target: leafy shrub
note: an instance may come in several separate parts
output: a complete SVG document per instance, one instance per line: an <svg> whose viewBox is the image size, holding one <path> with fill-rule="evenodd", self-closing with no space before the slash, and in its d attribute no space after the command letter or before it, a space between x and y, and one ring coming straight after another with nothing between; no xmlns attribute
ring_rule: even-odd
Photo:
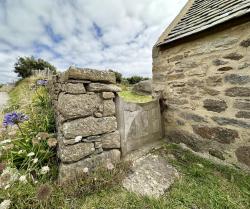
<svg viewBox="0 0 250 209"><path fill-rule="evenodd" d="M28 77L32 75L32 70L43 70L48 69L52 71L54 73L56 72L56 68L48 62L42 59L36 59L32 56L30 57L19 57L17 61L14 66L14 72L18 74L18 77L24 78Z"/></svg>
<svg viewBox="0 0 250 209"><path fill-rule="evenodd" d="M128 78L127 79L128 83L132 85L133 85L140 82L140 81L147 80L150 78L146 78L139 76L133 76Z"/></svg>

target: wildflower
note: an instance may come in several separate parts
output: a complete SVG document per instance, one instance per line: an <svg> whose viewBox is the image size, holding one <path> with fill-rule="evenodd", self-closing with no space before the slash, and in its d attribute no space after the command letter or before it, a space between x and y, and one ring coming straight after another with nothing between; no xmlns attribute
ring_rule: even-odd
<svg viewBox="0 0 250 209"><path fill-rule="evenodd" d="M57 143L57 139L55 138L49 138L47 142L47 143L50 148L55 147L56 147Z"/></svg>
<svg viewBox="0 0 250 209"><path fill-rule="evenodd" d="M28 120L29 119L28 116L27 116L22 113L12 112L13 113L9 113L5 114L3 122L3 126L5 127L9 126L18 125L18 124Z"/></svg>
<svg viewBox="0 0 250 209"><path fill-rule="evenodd" d="M85 167L83 170L84 173L88 173L89 171L88 167Z"/></svg>
<svg viewBox="0 0 250 209"><path fill-rule="evenodd" d="M18 171L14 168L12 168L8 167L4 169L0 177L0 188L5 188L3 189L7 188L18 179Z"/></svg>
<svg viewBox="0 0 250 209"><path fill-rule="evenodd" d="M27 180L26 175L23 175L19 177L19 181L23 183L27 183Z"/></svg>
<svg viewBox="0 0 250 209"><path fill-rule="evenodd" d="M50 169L49 166L43 166L41 169L40 173L43 174L44 174L48 173Z"/></svg>
<svg viewBox="0 0 250 209"><path fill-rule="evenodd" d="M5 163L0 163L0 174L3 172L6 166Z"/></svg>
<svg viewBox="0 0 250 209"><path fill-rule="evenodd" d="M11 204L11 201L9 200L4 200L0 205L0 209L9 209Z"/></svg>
<svg viewBox="0 0 250 209"><path fill-rule="evenodd" d="M19 150L18 153L18 154L22 154L24 151L23 150Z"/></svg>
<svg viewBox="0 0 250 209"><path fill-rule="evenodd" d="M29 157L31 157L35 155L35 153L33 152L31 152L26 155Z"/></svg>
<svg viewBox="0 0 250 209"><path fill-rule="evenodd" d="M38 200L43 201L48 200L52 192L52 190L51 186L47 184L44 184L40 186L37 191L37 195L36 195Z"/></svg>
<svg viewBox="0 0 250 209"><path fill-rule="evenodd" d="M45 80L39 79L41 80L37 80L36 83L36 84L40 86L44 86L47 85L48 81L46 80Z"/></svg>
<svg viewBox="0 0 250 209"><path fill-rule="evenodd" d="M35 164L38 162L38 158L34 158L33 161L34 165Z"/></svg>
<svg viewBox="0 0 250 209"><path fill-rule="evenodd" d="M75 140L76 143L81 141L82 140L82 136L77 136L76 135Z"/></svg>
<svg viewBox="0 0 250 209"><path fill-rule="evenodd" d="M39 144L39 140L38 140L35 138L32 139L32 144L35 145Z"/></svg>
<svg viewBox="0 0 250 209"><path fill-rule="evenodd" d="M4 188L4 190L8 190L6 189L10 188L10 184L7 184Z"/></svg>
<svg viewBox="0 0 250 209"><path fill-rule="evenodd" d="M113 170L114 169L114 165L113 164L109 162L108 164L107 162L107 169L109 170Z"/></svg>
<svg viewBox="0 0 250 209"><path fill-rule="evenodd" d="M2 145L6 144L11 143L11 140L9 139L5 140L4 140L0 142L0 145Z"/></svg>
<svg viewBox="0 0 250 209"><path fill-rule="evenodd" d="M50 136L47 132L39 132L36 136L36 137L39 141L43 140L47 140Z"/></svg>

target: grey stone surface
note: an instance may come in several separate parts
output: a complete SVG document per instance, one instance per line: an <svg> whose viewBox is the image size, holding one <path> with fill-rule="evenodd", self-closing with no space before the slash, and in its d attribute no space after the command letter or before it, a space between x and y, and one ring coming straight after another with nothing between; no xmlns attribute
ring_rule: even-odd
<svg viewBox="0 0 250 209"><path fill-rule="evenodd" d="M92 143L76 143L78 144L70 145L66 146L62 144L59 144L58 154L61 161L67 163L74 162L78 161L95 152L94 144Z"/></svg>
<svg viewBox="0 0 250 209"><path fill-rule="evenodd" d="M63 125L63 133L65 138L74 138L77 136L81 136L85 137L89 136L102 134L115 131L117 127L116 117L105 117L101 118L87 117L89 118L85 118L77 119L72 121L66 122Z"/></svg>
<svg viewBox="0 0 250 209"><path fill-rule="evenodd" d="M203 93L203 94L207 94L213 96L219 95L220 93L220 91L210 88L204 87L203 89L202 87Z"/></svg>
<svg viewBox="0 0 250 209"><path fill-rule="evenodd" d="M233 106L235 108L242 110L250 110L250 102L238 101L236 101Z"/></svg>
<svg viewBox="0 0 250 209"><path fill-rule="evenodd" d="M242 70L250 67L250 63L249 62L246 62L241 64L238 66L239 71L240 70Z"/></svg>
<svg viewBox="0 0 250 209"><path fill-rule="evenodd" d="M216 70L219 71L223 72L233 70L233 68L229 66L224 66L226 67L221 67Z"/></svg>
<svg viewBox="0 0 250 209"><path fill-rule="evenodd" d="M203 107L209 111L217 112L219 113L224 111L228 108L227 103L223 100L221 100L207 99L203 101Z"/></svg>
<svg viewBox="0 0 250 209"><path fill-rule="evenodd" d="M225 91L226 96L235 97L250 97L250 88L246 87L233 87L228 89L227 88L226 93Z"/></svg>
<svg viewBox="0 0 250 209"><path fill-rule="evenodd" d="M102 98L105 99L111 99L115 98L115 94L112 92L102 92Z"/></svg>
<svg viewBox="0 0 250 209"><path fill-rule="evenodd" d="M250 76L246 75L230 74L231 75L226 75L224 79L226 83L227 82L231 84L242 85L249 83L250 83Z"/></svg>
<svg viewBox="0 0 250 209"><path fill-rule="evenodd" d="M83 84L81 83L66 83L68 84L64 84L63 90L68 93L75 94L82 94L86 93L86 90Z"/></svg>
<svg viewBox="0 0 250 209"><path fill-rule="evenodd" d="M198 123L202 122L207 123L207 120L203 117L199 115L192 113L186 112L182 112L181 114L180 112L180 117L181 117L186 120L190 120L196 122L200 122Z"/></svg>
<svg viewBox="0 0 250 209"><path fill-rule="evenodd" d="M250 167L250 146L241 146L243 147L239 147L236 151L235 153L237 157L238 161Z"/></svg>
<svg viewBox="0 0 250 209"><path fill-rule="evenodd" d="M250 119L250 112L244 111L240 111L236 113L235 117L240 118Z"/></svg>
<svg viewBox="0 0 250 209"><path fill-rule="evenodd" d="M157 198L164 194L166 190L170 188L170 187L179 176L179 175L176 169L170 165L162 158L156 155L149 154L141 158L140 158L133 163L132 169L132 173L127 176L123 181L123 185L128 191L137 193L138 194Z"/></svg>
<svg viewBox="0 0 250 209"><path fill-rule="evenodd" d="M116 83L115 73L108 71L102 71L91 69L86 68L82 68L70 67L68 71L66 71L64 79L85 80L96 82L112 83Z"/></svg>
<svg viewBox="0 0 250 209"><path fill-rule="evenodd" d="M112 116L115 115L115 110L116 112L115 107L115 102L114 104L113 100L104 100L103 103L103 115L104 117L108 116Z"/></svg>
<svg viewBox="0 0 250 209"><path fill-rule="evenodd" d="M240 46L247 48L250 46L250 38L247 39L242 41L241 40Z"/></svg>
<svg viewBox="0 0 250 209"><path fill-rule="evenodd" d="M224 157L222 152L216 149L209 149L209 154L213 156L222 160L225 160L225 157Z"/></svg>
<svg viewBox="0 0 250 209"><path fill-rule="evenodd" d="M231 53L224 56L223 58L232 60L236 60L237 61L243 58L243 55L239 54L235 52L233 53Z"/></svg>
<svg viewBox="0 0 250 209"><path fill-rule="evenodd" d="M231 118L219 117L216 116L212 117L212 121L213 119L214 121L218 123L216 124L223 125L231 125L237 127L244 128L248 129L246 128L250 128L250 123L244 121Z"/></svg>
<svg viewBox="0 0 250 209"><path fill-rule="evenodd" d="M213 63L215 66L219 66L228 64L228 61L221 60L219 59L215 59L217 60L213 60Z"/></svg>
<svg viewBox="0 0 250 209"><path fill-rule="evenodd" d="M101 101L100 97L96 94L91 95L87 94L74 95L61 93L59 96L58 101L57 109L63 116L65 120L74 118L90 116L91 115L96 111L98 110L99 105Z"/></svg>
<svg viewBox="0 0 250 209"><path fill-rule="evenodd" d="M111 84L95 83L91 83L87 86L87 90L91 92L120 92L121 90L121 88L115 85Z"/></svg>
<svg viewBox="0 0 250 209"><path fill-rule="evenodd" d="M115 163L119 161L121 156L121 154L119 150L113 149L114 150L102 152L101 154L91 155L90 157L80 161L73 163L70 164L66 164L62 163L59 168L59 182L62 183L75 179L75 178L84 174L84 168L88 168L89 172L99 166L102 166L109 162Z"/></svg>
<svg viewBox="0 0 250 209"><path fill-rule="evenodd" d="M218 76L211 76L206 79L206 82L207 86L212 86L210 87L218 86L222 85L222 77L217 75Z"/></svg>
<svg viewBox="0 0 250 209"><path fill-rule="evenodd" d="M204 138L212 140L225 144L229 144L235 142L236 139L239 138L239 135L237 131L235 130L230 129L221 127L213 127L205 126L193 125L193 129L195 133Z"/></svg>
<svg viewBox="0 0 250 209"><path fill-rule="evenodd" d="M121 146L120 138L120 134L119 131L116 131L114 132L102 135L100 138L102 145L103 148L106 149L120 148Z"/></svg>
<svg viewBox="0 0 250 209"><path fill-rule="evenodd" d="M145 81L141 81L133 86L132 91L138 94L145 95L151 95L152 93L152 80L143 80Z"/></svg>

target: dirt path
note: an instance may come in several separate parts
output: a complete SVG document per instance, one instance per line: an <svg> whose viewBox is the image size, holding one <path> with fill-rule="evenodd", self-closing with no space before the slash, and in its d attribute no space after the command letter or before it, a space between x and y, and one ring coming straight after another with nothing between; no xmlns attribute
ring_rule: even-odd
<svg viewBox="0 0 250 209"><path fill-rule="evenodd" d="M5 105L6 105L9 98L8 93L4 92L0 92L0 112L4 106Z"/></svg>

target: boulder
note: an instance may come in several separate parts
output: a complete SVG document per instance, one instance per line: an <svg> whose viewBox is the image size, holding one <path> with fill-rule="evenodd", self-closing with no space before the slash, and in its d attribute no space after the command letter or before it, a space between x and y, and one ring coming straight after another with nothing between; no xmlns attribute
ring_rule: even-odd
<svg viewBox="0 0 250 209"><path fill-rule="evenodd" d="M151 95L152 91L152 80L143 80L145 81L141 81L133 86L132 91L138 94L145 95Z"/></svg>
<svg viewBox="0 0 250 209"><path fill-rule="evenodd" d="M63 133L65 138L71 139L76 137L77 136L81 136L85 137L89 136L93 136L106 133L115 131L117 127L117 122L115 117L111 117L95 118L91 116L91 117L84 118L78 119L71 121L65 122L63 125Z"/></svg>

